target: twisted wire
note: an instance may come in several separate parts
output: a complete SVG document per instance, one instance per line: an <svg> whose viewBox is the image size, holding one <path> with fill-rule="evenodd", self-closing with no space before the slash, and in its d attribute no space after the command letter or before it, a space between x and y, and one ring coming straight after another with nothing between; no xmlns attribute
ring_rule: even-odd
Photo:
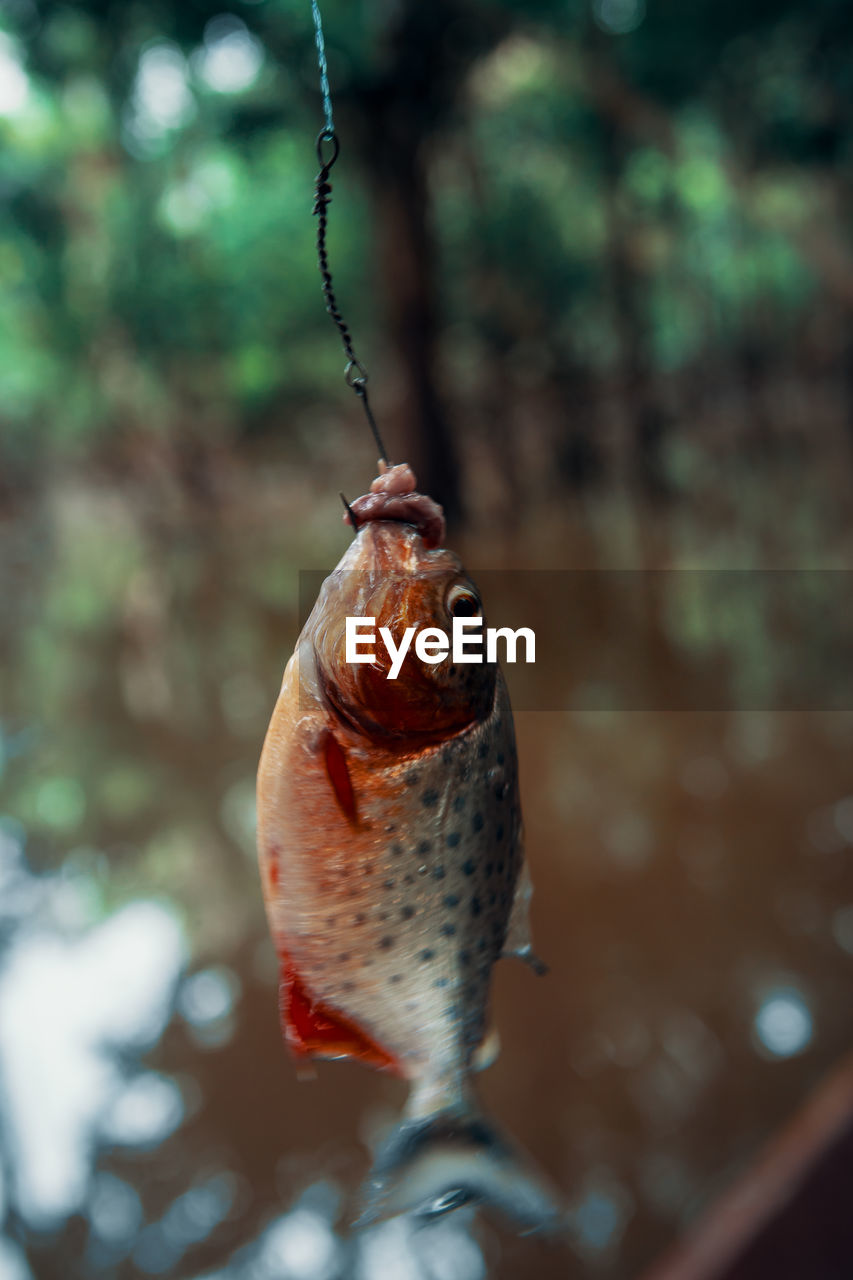
<svg viewBox="0 0 853 1280"><path fill-rule="evenodd" d="M334 127L321 16L317 0L311 0L325 119L324 126L317 138L316 146L320 169L315 180L313 214L318 218L317 241L317 254L323 294L327 310L339 332L348 362L344 374L347 383L360 399L381 459L387 463L387 454L370 406L367 390L368 372L356 356L350 331L342 315L335 295L327 248L328 207L331 201L332 186L329 180L330 172L339 155L340 145ZM329 156L324 155L327 146L332 147Z"/></svg>

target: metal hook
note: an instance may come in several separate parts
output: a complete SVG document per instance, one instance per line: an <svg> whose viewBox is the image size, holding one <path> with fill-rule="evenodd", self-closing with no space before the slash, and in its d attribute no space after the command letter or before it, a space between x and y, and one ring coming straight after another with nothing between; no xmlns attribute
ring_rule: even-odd
<svg viewBox="0 0 853 1280"><path fill-rule="evenodd" d="M354 531L357 532L359 527L356 517L343 492L340 492L340 496L348 517L350 523Z"/></svg>

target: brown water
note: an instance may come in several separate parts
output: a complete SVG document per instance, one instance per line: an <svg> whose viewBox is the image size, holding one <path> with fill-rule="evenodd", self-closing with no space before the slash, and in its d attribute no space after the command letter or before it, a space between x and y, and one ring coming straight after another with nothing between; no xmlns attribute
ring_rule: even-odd
<svg viewBox="0 0 853 1280"><path fill-rule="evenodd" d="M40 897L8 899L0 935L8 958L27 936L85 938L124 903L154 899L176 914L188 949L188 972L212 970L213 1016L167 983L166 1031L146 1050L121 1049L128 1079L143 1066L177 1082L183 1116L161 1140L115 1142L87 1131L86 1180L75 1210L46 1228L15 1199L17 1148L5 1106L6 1233L24 1245L36 1278L289 1274L257 1261L252 1241L303 1194L325 1222L367 1169L364 1141L394 1115L403 1100L400 1084L349 1064L320 1064L314 1081L299 1082L278 1036L275 975L253 855L252 780L266 723L296 631L297 569L333 564L345 542L322 482L260 465L247 472L225 469L218 492L198 502L177 488L95 479L60 484L4 520L2 653L5 760L2 806ZM503 1053L480 1083L486 1105L562 1187L573 1214L568 1246L515 1238L491 1223L472 1227L490 1274L499 1277L629 1276L638 1273L733 1177L850 1045L851 954L853 950L853 712L520 711L517 726L537 949L551 966L545 979L509 962L498 967L494 997ZM549 514L510 542L483 532L463 546L468 563L544 567L589 563L631 565L689 555L688 516L676 514L665 528L650 521L640 542L614 523L602 538L600 513ZM141 1196L141 1214L108 1244L92 1225L94 1197L110 1189L104 1170ZM214 1211L169 1211L187 1190L223 1176L219 1222ZM304 1277L350 1274L355 1258L343 1243L333 1263L301 1253ZM605 598L597 618L579 626L583 645L601 644L611 615ZM661 645L657 680L678 679L677 652Z"/></svg>

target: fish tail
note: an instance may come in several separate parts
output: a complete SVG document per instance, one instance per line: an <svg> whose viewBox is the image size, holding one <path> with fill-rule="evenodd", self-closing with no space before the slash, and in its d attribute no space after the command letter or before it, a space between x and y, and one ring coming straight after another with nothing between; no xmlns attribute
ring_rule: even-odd
<svg viewBox="0 0 853 1280"><path fill-rule="evenodd" d="M559 1232L567 1228L567 1215L555 1192L525 1154L477 1110L471 1102L446 1107L428 1116L403 1119L380 1149L363 1193L363 1211L355 1226L364 1227L407 1212L424 1223L465 1204L490 1206L525 1231Z"/></svg>

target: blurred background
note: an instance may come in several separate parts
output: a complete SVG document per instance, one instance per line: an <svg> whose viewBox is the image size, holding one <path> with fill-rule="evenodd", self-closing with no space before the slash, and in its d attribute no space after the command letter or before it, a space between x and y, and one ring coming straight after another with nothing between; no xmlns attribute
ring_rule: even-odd
<svg viewBox="0 0 853 1280"><path fill-rule="evenodd" d="M835 709L521 711L517 719L537 947L552 966L548 979L499 965L495 997L504 1053L481 1081L486 1102L564 1190L573 1224L568 1249L522 1238L458 1213L426 1234L396 1222L354 1243L342 1229L371 1144L402 1104L401 1086L350 1064L321 1064L314 1083L298 1083L277 1031L276 973L254 862L254 770L283 667L298 631L298 570L333 566L348 543L336 492L363 493L376 460L319 292L311 211L321 113L308 0L73 3L2 0L0 22L0 1269L1 1280L277 1280L637 1277L718 1201L849 1050L853 940L853 711ZM329 245L341 304L371 377L372 401L393 457L408 459L451 516L451 543L474 569L833 569L842 594L853 562L853 17L849 0L326 0L324 15L341 155L334 172ZM679 677L681 652L662 597L647 617L660 688ZM731 651L770 663L777 635L732 612L725 627ZM602 586L576 634L590 651L610 635L619 610ZM853 1252L798 1272L822 1280L853 1272ZM827 1236L813 1207L799 1225L813 1249ZM753 1265L750 1280L788 1273ZM729 1271L673 1271L703 1280Z"/></svg>

